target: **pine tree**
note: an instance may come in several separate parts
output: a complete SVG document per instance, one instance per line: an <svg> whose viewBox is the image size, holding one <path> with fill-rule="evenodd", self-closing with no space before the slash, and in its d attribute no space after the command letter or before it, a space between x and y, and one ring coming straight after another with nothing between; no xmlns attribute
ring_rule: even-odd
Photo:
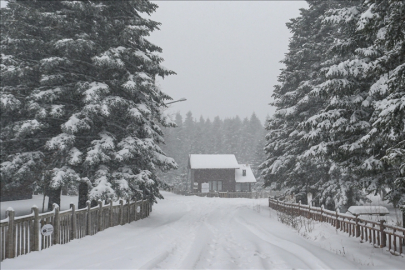
<svg viewBox="0 0 405 270"><path fill-rule="evenodd" d="M357 52L370 58L371 60L367 71L372 82L369 88L369 99L366 104L374 109L370 122L372 129L360 140L362 147L370 147L370 156L363 165L361 172L369 177L367 190L377 192L386 188L390 190L387 199L396 205L405 203L405 121L405 31L405 3L401 1L390 1L368 1L364 3L364 11L360 16L357 26L357 32L370 40L370 46L358 48Z"/></svg>
<svg viewBox="0 0 405 270"><path fill-rule="evenodd" d="M360 146L359 139L370 130L369 121L372 111L368 106L364 106L364 101L369 100L367 89L370 79L365 72L368 65L369 59L356 53L357 48L369 43L366 38L356 33L356 27L362 7L360 1L349 1L341 2L335 1L334 5L325 12L323 24L332 26L334 42L330 47L323 64L323 71L319 74L324 79L312 89L311 95L322 96L324 100L324 108L303 123L309 129L323 133L324 138L317 147L322 145L323 151L313 151L313 155L328 159L331 163L329 171L330 179L322 184L322 189L329 193L322 192L321 199L327 196L332 198L335 205L347 207L356 203L361 200L367 200L361 189L362 176L357 173L368 156L368 149ZM313 142L312 137L308 141Z"/></svg>
<svg viewBox="0 0 405 270"><path fill-rule="evenodd" d="M312 157L314 152L324 151L324 133L318 129L310 129L301 124L324 108L323 97L311 94L311 90L323 80L319 74L323 68L322 63L328 49L334 40L331 34L333 30L331 26L323 24L323 15L330 7L330 1L308 1L310 8L301 10L301 16L290 21L287 26L293 34L289 46L289 51L283 61L286 67L282 71L278 79L280 84L275 86L273 96L274 100L273 104L277 109L273 117L268 120L266 128L269 132L266 136L267 142L265 148L267 156L261 167L266 187L275 184L280 188L289 188L291 192L295 192L300 200L305 204L307 192L318 192L320 186L330 178L328 172L329 160L322 157ZM334 205L325 205L331 209Z"/></svg>
<svg viewBox="0 0 405 270"><path fill-rule="evenodd" d="M222 147L223 149L223 138L221 134L223 127L223 121L217 116L216 116L212 124L212 141L211 141L213 145L213 154L219 154L224 153Z"/></svg>
<svg viewBox="0 0 405 270"><path fill-rule="evenodd" d="M301 16L288 25L294 34L290 44L290 50L284 61L286 65L279 78L281 84L274 89L275 105L278 109L274 117L268 121L267 127L269 131L266 149L268 156L267 161L262 165L266 185L276 182L299 192L315 192L318 200L329 208L346 207L367 200L361 186L367 184L367 192L378 192L388 187L390 191L386 197L395 205L404 201L404 108L404 13L404 1L388 1L308 1L310 9L301 11ZM308 65L309 55L315 56L312 65Z"/></svg>
<svg viewBox="0 0 405 270"><path fill-rule="evenodd" d="M50 175L49 189L56 191L69 182L87 183L89 187L89 199L94 200L148 198L152 203L156 197L162 198L158 189L159 181L156 177L156 167L165 170L176 168L174 160L165 156L158 144L163 142L163 134L159 125L166 127L175 126L161 110L170 97L163 93L154 83L155 77L174 74L158 65L164 60L156 54L162 50L145 39L151 31L158 29L159 23L143 18L141 14L151 14L158 6L147 1L121 1L117 2L95 1L15 1L9 3L10 11L5 19L11 22L3 24L7 34L2 41L2 63L9 65L1 74L10 72L10 79L2 82L2 105L9 106L17 101L23 104L19 119L8 118L1 139L11 143L6 146L13 150L12 142L33 139L39 152L49 158L43 160ZM15 158L11 157L2 160L2 171L9 174ZM16 155L27 155L34 147L30 146L16 150ZM11 69L12 65L26 68L26 74ZM7 104L3 101L8 99L13 101Z"/></svg>

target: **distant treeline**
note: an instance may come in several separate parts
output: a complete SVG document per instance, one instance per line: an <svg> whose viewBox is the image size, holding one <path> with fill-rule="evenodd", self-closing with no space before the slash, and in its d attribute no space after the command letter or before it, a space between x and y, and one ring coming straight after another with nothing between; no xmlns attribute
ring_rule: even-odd
<svg viewBox="0 0 405 270"><path fill-rule="evenodd" d="M178 164L179 168L162 174L162 179L168 183L172 184L184 182L187 172L187 164L189 154L235 154L237 161L241 164L250 164L257 175L257 168L264 159L265 130L262 124L255 114L253 113L250 119L246 118L242 120L237 116L233 118L227 118L223 120L217 116L213 121L200 117L198 121L193 117L192 112L188 112L184 120L180 113L175 114L176 128L168 128L164 129L165 143L162 148L166 155L175 159Z"/></svg>

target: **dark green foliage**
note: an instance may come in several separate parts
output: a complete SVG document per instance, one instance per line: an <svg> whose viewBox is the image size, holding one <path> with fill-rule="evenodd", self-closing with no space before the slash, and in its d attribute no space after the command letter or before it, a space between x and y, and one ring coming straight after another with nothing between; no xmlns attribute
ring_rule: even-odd
<svg viewBox="0 0 405 270"><path fill-rule="evenodd" d="M1 68L2 149L1 156L3 180L18 185L22 183L20 178L13 176L11 181L7 176L14 170L25 171L36 175L30 179L40 182L44 180L43 174L46 170L50 176L44 189L57 190L64 186L82 182L89 185L89 199L146 198L152 201L161 196L158 189L159 183L155 173L156 169L169 170L177 167L174 160L165 156L158 144L163 142L163 134L160 126L169 127L175 125L160 110L170 98L154 84L156 75L162 77L175 73L160 66L163 59L158 55L162 50L145 38L150 32L158 29L159 23L145 18L142 14L151 14L158 6L148 1L10 1L7 9L2 9Z"/></svg>

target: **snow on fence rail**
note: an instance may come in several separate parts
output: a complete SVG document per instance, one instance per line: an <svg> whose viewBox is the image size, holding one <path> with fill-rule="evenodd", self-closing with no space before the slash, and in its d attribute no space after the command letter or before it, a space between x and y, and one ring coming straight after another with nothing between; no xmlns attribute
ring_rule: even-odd
<svg viewBox="0 0 405 270"><path fill-rule="evenodd" d="M198 193L192 193L185 191L173 190L173 193L180 195L189 196L209 197L230 198L249 198L253 199L264 198L268 198L270 194L269 192L218 192Z"/></svg>
<svg viewBox="0 0 405 270"><path fill-rule="evenodd" d="M0 221L0 262L7 258L13 258L34 251L39 251L50 247L56 244L65 244L74 239L81 238L87 235L93 235L107 228L132 222L149 216L150 210L150 205L147 200L132 202L127 201L125 205L122 199L117 206L111 200L109 204L103 206L100 200L97 206L90 208L90 202L87 202L87 208L76 210L74 204L70 204L71 208L63 211L59 211L59 206L55 204L53 211L39 214L39 210L36 206L32 207L32 213L25 216L16 217L13 209L9 208L7 211L7 218ZM51 224L54 229L52 234L48 236L41 235L40 229L46 224Z"/></svg>
<svg viewBox="0 0 405 270"><path fill-rule="evenodd" d="M360 237L361 242L367 242L371 243L376 247L384 248L388 246L388 250L394 255L399 255L404 254L403 247L405 244L405 229L400 227L388 225L384 225L385 220L381 220L377 222L364 219L357 217L360 215L351 215L339 213L339 211L333 211L327 210L322 207L312 207L309 205L303 205L300 203L287 203L275 199L269 198L269 207L281 212L304 217L318 221L329 223L336 228L349 234L349 236Z"/></svg>

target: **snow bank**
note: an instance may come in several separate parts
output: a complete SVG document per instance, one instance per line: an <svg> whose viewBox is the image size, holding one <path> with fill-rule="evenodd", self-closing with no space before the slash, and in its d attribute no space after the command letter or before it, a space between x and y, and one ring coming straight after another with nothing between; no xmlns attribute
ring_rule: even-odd
<svg viewBox="0 0 405 270"><path fill-rule="evenodd" d="M354 215L366 215L375 214L384 215L389 214L389 210L386 207L382 206L351 206L350 208L349 206L348 212Z"/></svg>

